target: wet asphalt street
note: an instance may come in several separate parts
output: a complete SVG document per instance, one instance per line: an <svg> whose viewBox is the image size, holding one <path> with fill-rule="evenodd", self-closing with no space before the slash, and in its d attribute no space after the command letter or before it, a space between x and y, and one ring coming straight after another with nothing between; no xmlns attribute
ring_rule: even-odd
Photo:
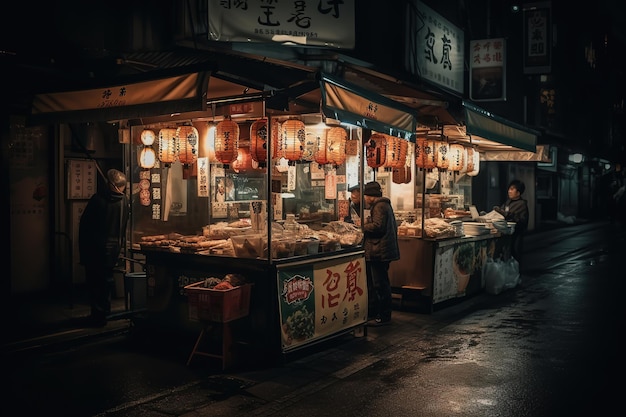
<svg viewBox="0 0 626 417"><path fill-rule="evenodd" d="M143 338L130 331L89 342L3 358L3 370L10 387L3 392L3 406L24 415L109 416L316 416L327 415L360 416L582 416L615 414L623 399L625 362L619 342L624 332L624 302L626 242L624 229L605 223L587 223L526 237L526 266L520 286L498 295L481 294L429 314L395 310L392 325L368 329L366 337L344 336L330 345L291 359L285 364L256 364L223 372L202 359L187 368L185 362L194 341L181 339L181 335L163 335L159 338Z"/></svg>

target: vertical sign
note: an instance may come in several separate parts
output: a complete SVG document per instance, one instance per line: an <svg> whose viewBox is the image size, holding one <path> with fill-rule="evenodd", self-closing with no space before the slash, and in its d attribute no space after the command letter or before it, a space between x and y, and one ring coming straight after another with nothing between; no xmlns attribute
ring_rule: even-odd
<svg viewBox="0 0 626 417"><path fill-rule="evenodd" d="M68 199L89 199L96 191L96 187L97 183L95 162L87 160L68 160L68 167L67 169L68 181L67 185Z"/></svg>
<svg viewBox="0 0 626 417"><path fill-rule="evenodd" d="M506 45L504 37L494 39L476 40L470 41L470 61L471 69L470 96L472 100L479 101L485 101L506 100Z"/></svg>
<svg viewBox="0 0 626 417"><path fill-rule="evenodd" d="M464 93L464 32L421 2L417 1L416 15L408 18L415 18L415 25L409 28L410 35L415 40L408 43L405 59L407 70L412 74L417 75L435 84L459 93Z"/></svg>
<svg viewBox="0 0 626 417"><path fill-rule="evenodd" d="M547 73L551 71L551 11L550 2L528 4L524 6L524 74L532 74Z"/></svg>
<svg viewBox="0 0 626 417"><path fill-rule="evenodd" d="M197 161L197 166L198 176L197 181L198 191L198 197L209 197L209 168L208 157L200 157Z"/></svg>

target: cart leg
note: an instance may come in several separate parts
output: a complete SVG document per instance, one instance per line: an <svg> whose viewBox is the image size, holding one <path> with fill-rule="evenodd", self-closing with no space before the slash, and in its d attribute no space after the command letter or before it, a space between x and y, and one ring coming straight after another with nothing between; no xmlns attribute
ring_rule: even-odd
<svg viewBox="0 0 626 417"><path fill-rule="evenodd" d="M203 337L205 332L205 328L203 328L198 337L193 348L186 364L188 367L191 362L192 359L196 352L201 341Z"/></svg>
<svg viewBox="0 0 626 417"><path fill-rule="evenodd" d="M222 371L229 367L232 361L232 333L230 323L223 323L222 336Z"/></svg>

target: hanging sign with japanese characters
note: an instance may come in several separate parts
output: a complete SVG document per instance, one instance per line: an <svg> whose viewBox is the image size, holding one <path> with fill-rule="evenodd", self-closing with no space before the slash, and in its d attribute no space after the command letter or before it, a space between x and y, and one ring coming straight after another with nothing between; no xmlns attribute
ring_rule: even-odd
<svg viewBox="0 0 626 417"><path fill-rule="evenodd" d="M485 101L506 100L506 42L504 38L496 38L494 39L474 40L470 41L470 63L471 67L470 84L470 96L472 100L479 101Z"/></svg>
<svg viewBox="0 0 626 417"><path fill-rule="evenodd" d="M444 88L460 93L464 93L464 32L418 0L414 18L415 24L409 27L409 36L413 38L413 42L407 42L407 48L405 54L406 67L409 72Z"/></svg>
<svg viewBox="0 0 626 417"><path fill-rule="evenodd" d="M302 46L319 46L344 49L353 49L355 44L355 0L331 1L307 0L285 2L258 0L248 0L246 1L208 1L209 39L213 41L277 43Z"/></svg>
<svg viewBox="0 0 626 417"><path fill-rule="evenodd" d="M281 324L282 348L286 351L312 342L365 323L367 316L368 297L364 256L360 254L352 257L310 264L281 268L278 272L278 286Z"/></svg>
<svg viewBox="0 0 626 417"><path fill-rule="evenodd" d="M551 8L549 2L524 4L524 74L532 74L549 73L551 69Z"/></svg>

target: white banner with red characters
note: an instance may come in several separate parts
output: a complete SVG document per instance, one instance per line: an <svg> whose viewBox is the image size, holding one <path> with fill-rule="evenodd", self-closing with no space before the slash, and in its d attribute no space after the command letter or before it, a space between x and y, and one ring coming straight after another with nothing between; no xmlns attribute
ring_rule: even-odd
<svg viewBox="0 0 626 417"><path fill-rule="evenodd" d="M314 341L331 336L345 330L365 323L367 319L368 296L364 254L360 253L349 257L293 266L286 265L278 270L278 285L282 346L283 351L302 346Z"/></svg>

